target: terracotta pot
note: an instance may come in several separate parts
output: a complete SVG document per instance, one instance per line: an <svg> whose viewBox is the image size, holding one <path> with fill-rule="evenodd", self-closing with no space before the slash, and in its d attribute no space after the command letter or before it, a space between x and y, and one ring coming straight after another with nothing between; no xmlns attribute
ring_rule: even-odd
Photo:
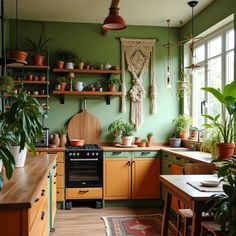
<svg viewBox="0 0 236 236"><path fill-rule="evenodd" d="M38 81L38 76L33 76L33 81Z"/></svg>
<svg viewBox="0 0 236 236"><path fill-rule="evenodd" d="M46 76L40 76L39 79L42 83L43 82L46 80Z"/></svg>
<svg viewBox="0 0 236 236"><path fill-rule="evenodd" d="M32 59L33 65L42 66L44 65L44 56L42 55L36 55L32 57Z"/></svg>
<svg viewBox="0 0 236 236"><path fill-rule="evenodd" d="M33 77L33 75L31 74L27 74L26 76L26 80L31 81L32 81Z"/></svg>
<svg viewBox="0 0 236 236"><path fill-rule="evenodd" d="M191 139L197 140L198 138L198 131L196 130L192 131L191 132Z"/></svg>
<svg viewBox="0 0 236 236"><path fill-rule="evenodd" d="M116 86L114 85L110 85L108 88L110 92L116 92L117 90Z"/></svg>
<svg viewBox="0 0 236 236"><path fill-rule="evenodd" d="M79 139L70 139L70 142L72 146L83 146L85 144L85 140Z"/></svg>
<svg viewBox="0 0 236 236"><path fill-rule="evenodd" d="M24 51L16 50L14 51L9 51L8 54L10 58L16 59L20 61L26 61L27 59L28 53Z"/></svg>
<svg viewBox="0 0 236 236"><path fill-rule="evenodd" d="M61 69L65 68L64 67L65 62L61 60L57 60L59 61L56 61L56 66L55 64L56 68Z"/></svg>
<svg viewBox="0 0 236 236"><path fill-rule="evenodd" d="M231 159L234 153L235 145L234 143L217 143L217 148L219 156L219 159Z"/></svg>
<svg viewBox="0 0 236 236"><path fill-rule="evenodd" d="M56 147L58 147L60 143L60 141L59 134L55 134L53 135L52 144L56 145Z"/></svg>
<svg viewBox="0 0 236 236"><path fill-rule="evenodd" d="M188 139L189 135L189 131L188 130L184 130L179 132L179 137L183 140L184 140Z"/></svg>
<svg viewBox="0 0 236 236"><path fill-rule="evenodd" d="M61 147L65 147L67 142L67 139L66 134L61 134L60 137L60 142L59 146Z"/></svg>
<svg viewBox="0 0 236 236"><path fill-rule="evenodd" d="M140 147L146 147L146 142L142 142L137 145Z"/></svg>
<svg viewBox="0 0 236 236"><path fill-rule="evenodd" d="M152 146L152 142L148 141L150 142L146 142L146 147L151 147Z"/></svg>
<svg viewBox="0 0 236 236"><path fill-rule="evenodd" d="M61 91L65 91L66 85L66 83L60 83L60 89Z"/></svg>
<svg viewBox="0 0 236 236"><path fill-rule="evenodd" d="M149 142L153 142L154 138L154 136L152 134L151 136L147 136L147 138Z"/></svg>
<svg viewBox="0 0 236 236"><path fill-rule="evenodd" d="M135 137L134 144L139 145L137 144L141 143L141 137Z"/></svg>

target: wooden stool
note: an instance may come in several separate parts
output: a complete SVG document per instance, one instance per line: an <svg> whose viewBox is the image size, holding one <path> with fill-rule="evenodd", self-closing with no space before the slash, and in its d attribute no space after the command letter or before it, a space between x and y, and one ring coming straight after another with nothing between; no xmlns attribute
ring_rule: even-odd
<svg viewBox="0 0 236 236"><path fill-rule="evenodd" d="M219 225L213 221L205 221L201 223L201 236L213 235L214 236L222 236L227 234L222 233L220 229L220 225Z"/></svg>

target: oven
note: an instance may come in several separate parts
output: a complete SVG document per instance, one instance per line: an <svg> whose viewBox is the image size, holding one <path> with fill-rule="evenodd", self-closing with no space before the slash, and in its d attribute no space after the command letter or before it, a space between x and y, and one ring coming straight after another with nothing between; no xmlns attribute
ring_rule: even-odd
<svg viewBox="0 0 236 236"><path fill-rule="evenodd" d="M89 145L85 145L81 147L74 147L70 146L66 148L65 155L65 182L66 188L70 188L93 187L102 187L103 173L103 151L98 145L90 144Z"/></svg>

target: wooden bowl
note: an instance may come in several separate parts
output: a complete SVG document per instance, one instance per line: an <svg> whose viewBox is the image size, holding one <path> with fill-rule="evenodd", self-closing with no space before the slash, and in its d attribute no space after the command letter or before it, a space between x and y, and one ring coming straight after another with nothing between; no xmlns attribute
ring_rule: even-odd
<svg viewBox="0 0 236 236"><path fill-rule="evenodd" d="M79 139L70 139L70 142L72 146L83 146L85 142L85 140Z"/></svg>

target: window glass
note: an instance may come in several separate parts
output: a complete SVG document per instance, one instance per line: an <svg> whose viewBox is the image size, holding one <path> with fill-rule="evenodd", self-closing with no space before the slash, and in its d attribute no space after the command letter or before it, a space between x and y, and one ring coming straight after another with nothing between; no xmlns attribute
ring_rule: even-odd
<svg viewBox="0 0 236 236"><path fill-rule="evenodd" d="M227 51L233 49L234 47L234 30L233 29L229 31L226 33L226 49Z"/></svg>
<svg viewBox="0 0 236 236"><path fill-rule="evenodd" d="M221 89L222 88L221 69L221 56L217 57L208 61L208 86L213 87L217 89ZM214 116L221 113L221 107L219 103L212 95L208 93L208 114Z"/></svg>
<svg viewBox="0 0 236 236"><path fill-rule="evenodd" d="M220 54L222 49L222 37L220 36L217 37L209 41L208 46L208 58L210 58Z"/></svg>
<svg viewBox="0 0 236 236"><path fill-rule="evenodd" d="M229 83L233 81L234 79L234 51L230 51L232 52L228 52L226 55L226 82Z"/></svg>
<svg viewBox="0 0 236 236"><path fill-rule="evenodd" d="M195 63L201 62L205 60L205 45L202 45L198 47L195 49L195 56L196 58L194 62Z"/></svg>

